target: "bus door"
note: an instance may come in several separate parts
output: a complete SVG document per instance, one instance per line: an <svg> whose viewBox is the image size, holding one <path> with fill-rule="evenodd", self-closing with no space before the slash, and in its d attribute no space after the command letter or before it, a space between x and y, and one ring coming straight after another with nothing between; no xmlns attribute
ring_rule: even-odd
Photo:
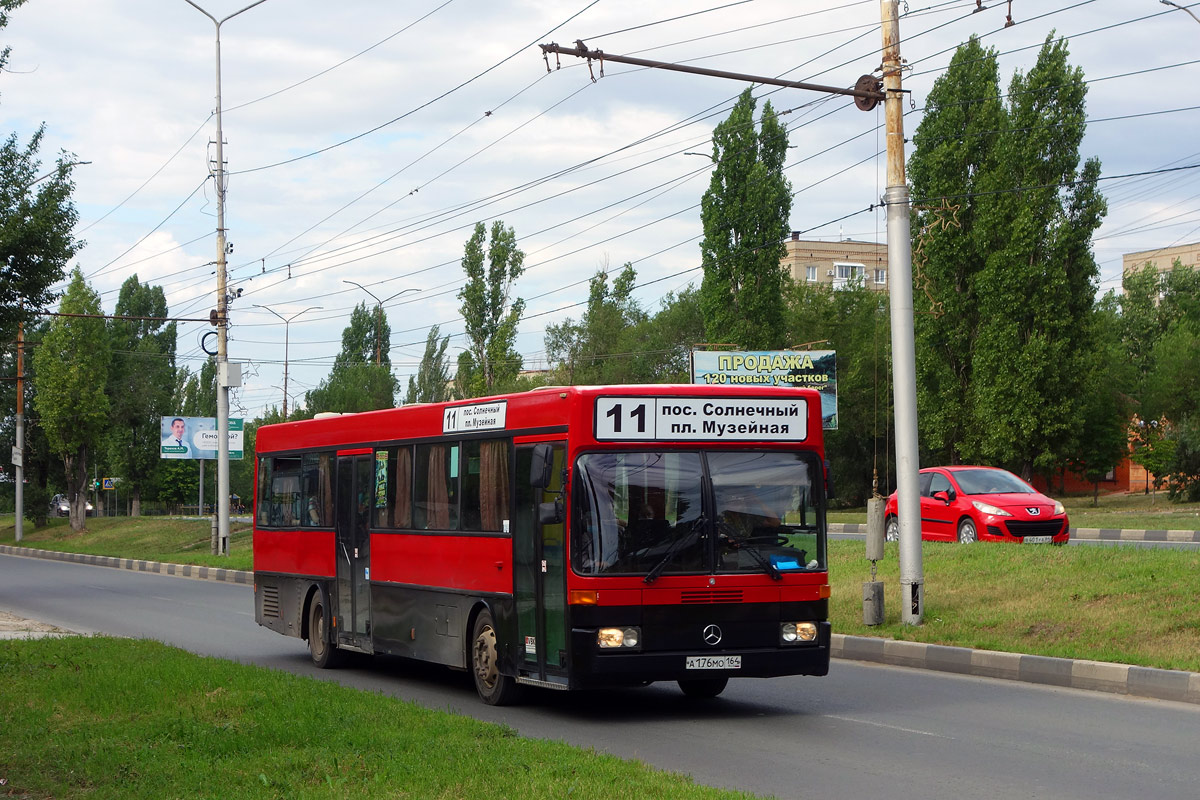
<svg viewBox="0 0 1200 800"><path fill-rule="evenodd" d="M374 491L372 458L370 454L338 457L337 529L338 641L370 653L370 571L368 526Z"/></svg>
<svg viewBox="0 0 1200 800"><path fill-rule="evenodd" d="M565 608L565 514L558 521L546 520L545 514L558 502L560 508L566 507L562 479L566 453L566 442L553 442L536 445L519 445L516 450L516 501L513 533L514 597L517 614L518 649L517 663L526 673L535 672L538 680L560 683L567 670L567 622ZM548 449L550 456L548 482L544 488L537 487L531 473L536 446Z"/></svg>

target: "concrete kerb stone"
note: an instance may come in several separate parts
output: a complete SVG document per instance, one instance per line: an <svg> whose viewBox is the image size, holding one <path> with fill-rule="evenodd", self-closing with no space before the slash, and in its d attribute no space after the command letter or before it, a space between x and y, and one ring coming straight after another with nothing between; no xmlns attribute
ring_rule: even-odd
<svg viewBox="0 0 1200 800"><path fill-rule="evenodd" d="M1200 673L1159 669L1094 661L979 650L877 638L834 634L831 652L835 658L877 663L1056 686L1200 704Z"/></svg>
<svg viewBox="0 0 1200 800"><path fill-rule="evenodd" d="M1200 543L1200 530L1117 529L1077 528L1069 528L1070 539L1098 541L1142 541L1184 543ZM829 523L827 527L829 533L838 534L851 534L866 535L866 525L854 523Z"/></svg>
<svg viewBox="0 0 1200 800"><path fill-rule="evenodd" d="M253 572L247 571L169 563L43 550L31 548L6 545L0 545L0 554L56 560L166 575L213 581L249 584L253 583Z"/></svg>

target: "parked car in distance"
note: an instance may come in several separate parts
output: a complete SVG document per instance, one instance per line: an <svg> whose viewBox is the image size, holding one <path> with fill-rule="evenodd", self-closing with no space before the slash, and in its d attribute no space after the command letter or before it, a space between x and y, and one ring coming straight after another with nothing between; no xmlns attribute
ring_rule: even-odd
<svg viewBox="0 0 1200 800"><path fill-rule="evenodd" d="M1063 504L1040 493L1019 477L1003 469L975 466L947 466L922 469L919 474L921 531L923 540L969 543L977 541L1005 541L1029 544L1063 544L1069 540L1069 522ZM885 509L885 536L888 541L898 541L897 494L893 493L888 499Z"/></svg>
<svg viewBox="0 0 1200 800"><path fill-rule="evenodd" d="M65 517L69 515L70 509L69 499L63 494L56 494L52 499L50 505L50 516L57 517ZM86 504L86 515L92 515L94 510L92 504L89 500Z"/></svg>

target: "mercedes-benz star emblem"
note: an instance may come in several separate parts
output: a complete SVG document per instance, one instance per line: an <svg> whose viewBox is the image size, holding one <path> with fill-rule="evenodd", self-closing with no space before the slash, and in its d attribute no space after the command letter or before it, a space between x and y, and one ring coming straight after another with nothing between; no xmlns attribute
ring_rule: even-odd
<svg viewBox="0 0 1200 800"><path fill-rule="evenodd" d="M714 646L719 644L722 638L722 632L718 625L713 624L706 626L703 632L703 638L707 645Z"/></svg>

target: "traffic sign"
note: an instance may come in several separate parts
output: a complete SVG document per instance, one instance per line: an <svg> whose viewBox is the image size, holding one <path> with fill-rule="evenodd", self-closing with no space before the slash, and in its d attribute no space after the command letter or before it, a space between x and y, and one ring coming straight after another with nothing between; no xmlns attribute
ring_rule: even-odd
<svg viewBox="0 0 1200 800"><path fill-rule="evenodd" d="M115 490L115 478L106 477L102 479L102 490Z"/></svg>

